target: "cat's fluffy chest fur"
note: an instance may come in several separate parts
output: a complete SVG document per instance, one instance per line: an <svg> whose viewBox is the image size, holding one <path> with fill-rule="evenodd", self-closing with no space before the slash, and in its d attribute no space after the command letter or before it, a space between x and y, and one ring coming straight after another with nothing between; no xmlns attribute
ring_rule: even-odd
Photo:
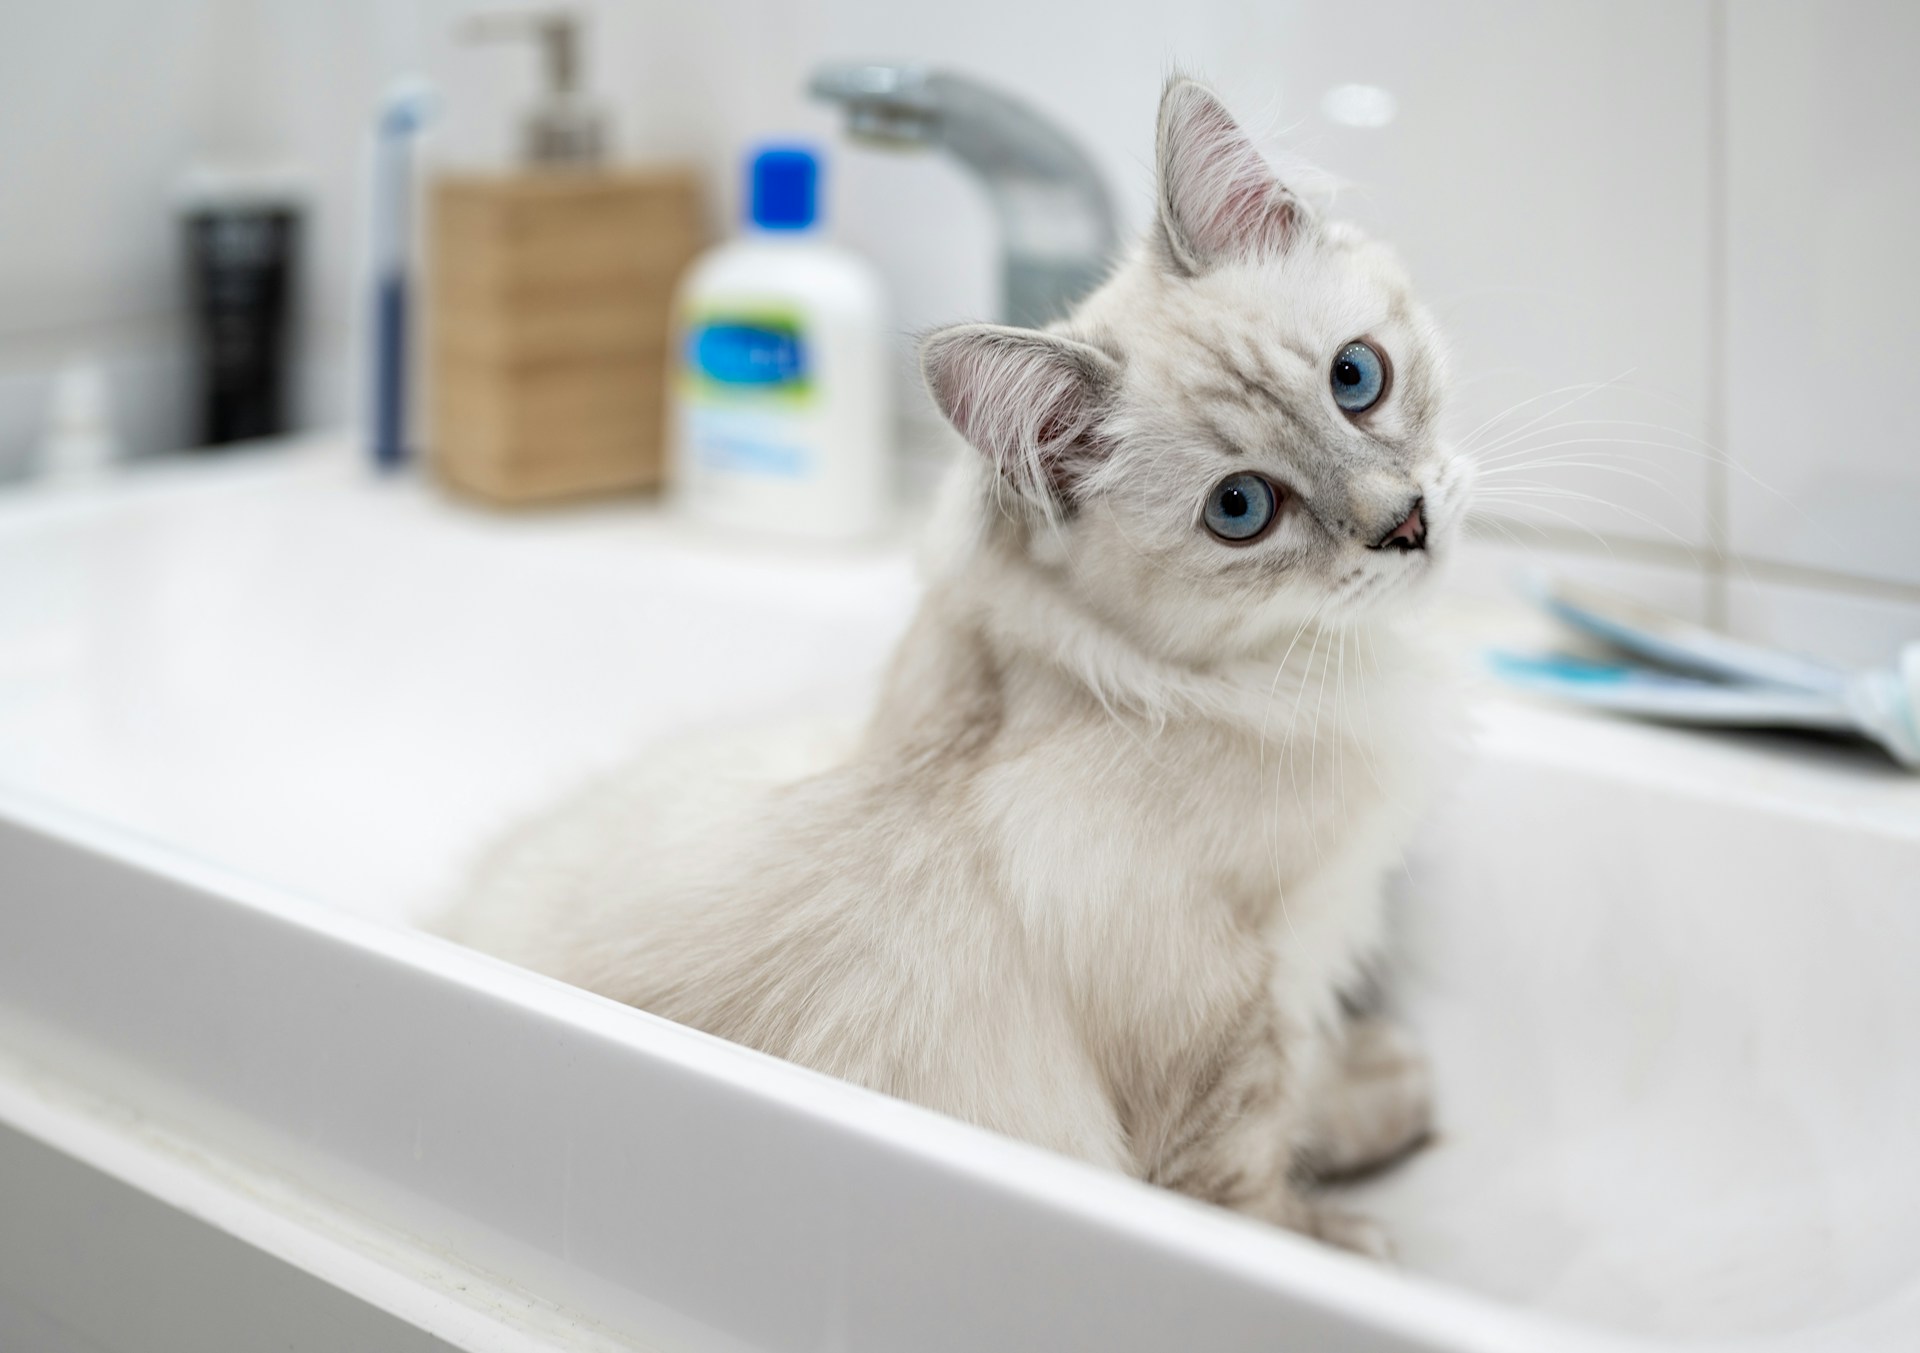
<svg viewBox="0 0 1920 1353"><path fill-rule="evenodd" d="M1308 1201L1299 1173L1357 1169L1404 1151L1428 1126L1424 1066L1389 1024L1352 1015L1342 1001L1381 942L1381 892L1444 750L1445 696L1404 612L1457 536L1470 472L1436 434L1445 360L1392 255L1295 200L1207 91L1176 79L1161 101L1156 231L1070 319L1044 332L972 324L938 332L923 348L930 393L973 450L954 465L930 557L930 586L863 736L851 751L758 734L658 751L503 842L444 928L470 943L681 1022L1062 1151L1352 1246L1377 1248L1367 1230Z"/></svg>
<svg viewBox="0 0 1920 1353"><path fill-rule="evenodd" d="M1155 671L1135 653L1100 654L1108 680L1136 695L1153 690L1154 710L1118 709L1092 692L1084 672L1061 669L1058 632L1029 649L1034 579L1016 601L982 578L932 602L899 656L868 750L885 764L940 765L930 737L961 749L953 765L938 768L938 801L990 878L988 905L1005 906L1036 973L1044 973L1117 1109L1133 1168L1154 1175L1156 1146L1191 1112L1209 1049L1233 1042L1256 1009L1286 1025L1298 1059L1313 1059L1341 1024L1340 996L1355 985L1382 944L1381 871L1395 863L1446 740L1436 735L1450 713L1429 655L1390 623L1344 631L1299 629L1278 650L1209 673ZM1115 640L1082 622L1076 650L1084 664ZM925 684L923 672L948 672L948 682Z"/></svg>

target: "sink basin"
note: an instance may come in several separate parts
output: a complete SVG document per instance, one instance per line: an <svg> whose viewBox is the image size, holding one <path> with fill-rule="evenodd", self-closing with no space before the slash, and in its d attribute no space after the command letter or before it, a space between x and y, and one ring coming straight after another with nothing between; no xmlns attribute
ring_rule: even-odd
<svg viewBox="0 0 1920 1353"><path fill-rule="evenodd" d="M905 549L806 554L696 535L637 507L498 519L447 506L413 484L369 482L341 446L326 444L0 504L0 1122L461 1348L1312 1348L1319 1350L1911 1349L1920 1322L1920 994L1920 783L1841 752L1687 736L1489 699L1478 708L1476 746L1396 884L1395 996L1436 1058L1442 1130L1427 1152L1352 1191L1399 1239L1399 1269L1364 1262L711 1039L447 944L414 929L497 827L655 736L702 723L860 703L916 597Z"/></svg>
<svg viewBox="0 0 1920 1353"><path fill-rule="evenodd" d="M1775 749L1499 706L1483 712L1479 755L1428 828L1403 880L1399 996L1434 1054L1442 1097L1440 1146L1365 1189L1365 1205L1391 1222L1409 1267L1476 1291L1608 1331L1772 1349L1909 1348L1920 1326L1920 1075L1920 989L1910 978L1920 947L1920 799L1901 771L1843 754L1827 765L1785 758Z"/></svg>

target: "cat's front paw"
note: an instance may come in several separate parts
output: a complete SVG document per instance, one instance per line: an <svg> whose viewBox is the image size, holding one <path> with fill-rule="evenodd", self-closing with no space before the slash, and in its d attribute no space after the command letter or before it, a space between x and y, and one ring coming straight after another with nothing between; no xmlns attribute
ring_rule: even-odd
<svg viewBox="0 0 1920 1353"><path fill-rule="evenodd" d="M1425 1143L1433 1131L1433 1100L1431 1074L1425 1056L1405 1028L1380 1015L1357 1018L1350 1026L1335 1069L1311 1107L1309 1126L1300 1161L1311 1174L1326 1180L1355 1175L1395 1161Z"/></svg>
<svg viewBox="0 0 1920 1353"><path fill-rule="evenodd" d="M1341 1249L1383 1262L1391 1262L1395 1256L1394 1248L1386 1231L1377 1221L1363 1215L1320 1206L1314 1209L1309 1231L1315 1238Z"/></svg>

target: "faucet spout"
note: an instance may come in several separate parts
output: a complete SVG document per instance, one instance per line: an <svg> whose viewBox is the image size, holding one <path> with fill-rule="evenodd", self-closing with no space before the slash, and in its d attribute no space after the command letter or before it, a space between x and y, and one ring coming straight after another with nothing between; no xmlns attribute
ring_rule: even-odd
<svg viewBox="0 0 1920 1353"><path fill-rule="evenodd" d="M818 67L808 84L811 95L845 107L848 135L861 142L895 148L940 147L967 166L985 186L999 225L1002 250L1002 309L1008 323L1037 328L1059 318L1102 281L1117 239L1111 198L1097 166L1070 136L1029 105L967 77L915 64L833 64Z"/></svg>

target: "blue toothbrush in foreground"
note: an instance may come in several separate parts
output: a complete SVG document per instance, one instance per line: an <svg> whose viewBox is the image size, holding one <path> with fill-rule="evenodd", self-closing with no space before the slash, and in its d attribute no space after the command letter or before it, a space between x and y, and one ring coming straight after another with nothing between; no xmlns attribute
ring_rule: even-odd
<svg viewBox="0 0 1920 1353"><path fill-rule="evenodd" d="M1494 672L1511 685L1598 709L1668 722L1726 727L1799 729L1862 737L1878 744L1908 769L1920 771L1920 641L1907 643L1891 665L1858 673L1738 641L1601 592L1542 580L1529 586L1537 603L1567 626L1620 652L1629 660L1601 661L1557 655L1531 656L1497 651L1489 655Z"/></svg>
<svg viewBox="0 0 1920 1353"><path fill-rule="evenodd" d="M377 126L373 187L372 267L374 293L372 299L373 361L369 440L373 462L382 471L398 470L409 458L408 436L409 284L414 183L413 143L431 115L435 100L431 88L415 78L397 82L384 100Z"/></svg>

